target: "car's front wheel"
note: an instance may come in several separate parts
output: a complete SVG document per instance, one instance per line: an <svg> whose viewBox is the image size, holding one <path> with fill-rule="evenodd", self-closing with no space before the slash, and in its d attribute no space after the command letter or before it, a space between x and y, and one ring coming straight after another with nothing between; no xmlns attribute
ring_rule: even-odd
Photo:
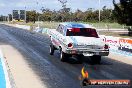
<svg viewBox="0 0 132 88"><path fill-rule="evenodd" d="M51 44L50 47L50 55L53 55L55 50L55 48L53 44Z"/></svg>
<svg viewBox="0 0 132 88"><path fill-rule="evenodd" d="M100 64L101 60L101 56L97 55L92 56L90 57L92 62L96 64Z"/></svg>

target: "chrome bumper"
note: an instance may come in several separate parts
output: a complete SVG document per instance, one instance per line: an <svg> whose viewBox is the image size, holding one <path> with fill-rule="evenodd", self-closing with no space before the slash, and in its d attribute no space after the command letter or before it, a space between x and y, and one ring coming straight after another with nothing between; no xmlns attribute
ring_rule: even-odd
<svg viewBox="0 0 132 88"><path fill-rule="evenodd" d="M94 55L107 56L109 55L109 50L107 50L109 49L105 50L97 49L99 50L91 49L67 49L66 48L65 53L70 54L89 54Z"/></svg>

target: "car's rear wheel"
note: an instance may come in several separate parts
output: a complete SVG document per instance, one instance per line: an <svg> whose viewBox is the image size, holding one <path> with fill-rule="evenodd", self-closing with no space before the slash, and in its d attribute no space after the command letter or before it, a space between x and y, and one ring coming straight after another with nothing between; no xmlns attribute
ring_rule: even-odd
<svg viewBox="0 0 132 88"><path fill-rule="evenodd" d="M101 60L101 56L97 55L92 56L90 57L92 62L96 64L100 64Z"/></svg>
<svg viewBox="0 0 132 88"><path fill-rule="evenodd" d="M53 44L51 44L50 47L50 55L53 55L55 50L55 48Z"/></svg>
<svg viewBox="0 0 132 88"><path fill-rule="evenodd" d="M65 59L69 56L67 54L62 51L60 51L60 60L63 62L67 60Z"/></svg>
<svg viewBox="0 0 132 88"><path fill-rule="evenodd" d="M83 59L84 55L80 54L81 55L77 55L78 60L81 64L83 61Z"/></svg>

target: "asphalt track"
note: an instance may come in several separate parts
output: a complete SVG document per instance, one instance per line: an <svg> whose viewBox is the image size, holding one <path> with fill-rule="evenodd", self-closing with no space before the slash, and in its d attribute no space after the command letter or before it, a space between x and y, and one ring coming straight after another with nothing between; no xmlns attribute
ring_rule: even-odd
<svg viewBox="0 0 132 88"><path fill-rule="evenodd" d="M72 58L71 58L66 61L68 62L61 62L59 59L59 54L57 51L54 56L50 56L49 53L49 48L50 40L48 36L43 34L33 33L26 30L21 29L0 24L0 44L7 44L11 45L21 52L21 53L25 58L25 59L35 73L40 77L41 81L47 84L48 88L80 88L80 82L78 78L80 76L82 67L85 66L85 67L89 73L89 78L92 79L128 79L132 80L132 66L124 63L113 60L107 57L103 57L102 60L101 64L92 64L89 59L88 57L83 58L84 62L81 64L77 63L79 62ZM118 87L108 86L104 87L100 86L93 87L84 87L87 88L131 88L129 87Z"/></svg>

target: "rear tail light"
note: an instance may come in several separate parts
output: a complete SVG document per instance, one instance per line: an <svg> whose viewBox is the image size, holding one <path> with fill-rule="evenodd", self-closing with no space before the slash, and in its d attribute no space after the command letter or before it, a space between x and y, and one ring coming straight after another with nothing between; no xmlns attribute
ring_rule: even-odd
<svg viewBox="0 0 132 88"><path fill-rule="evenodd" d="M109 49L109 46L105 44L104 49Z"/></svg>
<svg viewBox="0 0 132 88"><path fill-rule="evenodd" d="M71 31L69 32L80 32L80 28L71 28L67 30Z"/></svg>
<svg viewBox="0 0 132 88"><path fill-rule="evenodd" d="M69 48L72 48L73 46L72 42L71 44L70 42L68 45Z"/></svg>

